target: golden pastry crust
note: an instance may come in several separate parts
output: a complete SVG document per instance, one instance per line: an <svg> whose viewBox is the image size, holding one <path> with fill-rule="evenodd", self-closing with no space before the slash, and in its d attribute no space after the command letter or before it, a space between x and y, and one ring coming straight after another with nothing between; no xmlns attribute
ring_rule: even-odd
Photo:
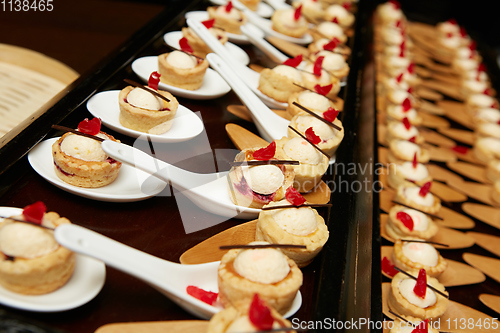
<svg viewBox="0 0 500 333"><path fill-rule="evenodd" d="M345 44L347 41L347 36L345 33L341 35L337 35L335 36L331 34L325 34L321 32L318 28L317 24L314 28L309 30L309 32L311 35L313 39L314 42L323 38L334 39L332 38L337 38L341 44Z"/></svg>
<svg viewBox="0 0 500 333"><path fill-rule="evenodd" d="M0 283L4 288L17 293L29 295L39 295L49 293L63 286L71 277L73 273L75 265L75 254L60 245L56 250L39 257L30 259L20 258L9 258L0 252ZM70 222L67 218L61 218L56 212L49 212L44 215L44 219L51 221L54 226ZM10 222L7 218L4 222L0 223L0 227ZM46 232L54 233L47 230Z"/></svg>
<svg viewBox="0 0 500 333"><path fill-rule="evenodd" d="M238 166L232 167L229 172L227 177L229 194L232 202L239 206L259 209L270 202L282 200L285 196L286 191L288 187L293 186L294 178L294 171L292 165L277 165L282 171L284 175L284 181L281 187L276 191L273 194L267 195L258 194L251 190L244 178L242 167ZM235 162L241 162L251 160L253 159L253 152L259 148L253 148L251 149L245 149L236 155ZM282 155L275 154L274 159L283 159Z"/></svg>
<svg viewBox="0 0 500 333"><path fill-rule="evenodd" d="M87 188L95 188L104 186L113 182L117 177L122 164L122 163L113 159L109 158L105 161L87 161L68 155L61 150L61 143L68 135L76 135L69 132L66 133L52 145L52 150L55 172L58 177L65 182L75 186ZM100 132L112 140L118 142L114 137L103 132Z"/></svg>
<svg viewBox="0 0 500 333"><path fill-rule="evenodd" d="M335 153L343 139L344 135L344 130L341 122L337 117L333 123L342 129L340 130L335 130L335 135L331 138L326 141L323 141L318 144L317 145L321 150L331 157ZM297 121L300 117L304 116L313 117L304 112L303 112L296 115L292 118L290 122L290 126L297 129L298 125ZM294 131L289 128L287 133L289 138L299 137ZM304 135L303 131L298 131L300 132Z"/></svg>
<svg viewBox="0 0 500 333"><path fill-rule="evenodd" d="M406 227L397 217L397 213L407 208L399 205L394 205L390 210L386 225L386 231L389 236L396 240L408 237L412 237L427 240L431 239L438 231L438 226L430 217L426 216L428 222L428 226L426 230L422 231L416 230L415 229L411 230Z"/></svg>
<svg viewBox="0 0 500 333"><path fill-rule="evenodd" d="M193 50L193 54L200 57L205 58L207 54L212 52L211 48L195 33L194 33L192 29L188 27L183 27L181 31L182 31L183 37L185 37ZM218 40L224 45L228 40L227 34L223 30L213 27L212 26L211 31L212 29L216 32Z"/></svg>
<svg viewBox="0 0 500 333"><path fill-rule="evenodd" d="M293 93L302 91L302 89L293 83L301 85L304 83L302 82L295 82L291 80L291 79L268 68L264 68L260 73L258 89L264 94L274 99L279 102L287 103L289 96Z"/></svg>
<svg viewBox="0 0 500 333"><path fill-rule="evenodd" d="M169 53L158 55L158 61L159 73L161 74L160 81L166 84L188 90L197 90L202 86L205 73L209 66L208 62L207 60L199 61L197 65L193 68L183 69L185 68L178 68L171 65L166 59Z"/></svg>
<svg viewBox="0 0 500 333"><path fill-rule="evenodd" d="M438 253L438 262L436 266L430 266L415 262L406 257L403 252L403 243L401 240L397 240L394 244L393 251L393 259L396 266L406 271L425 269L428 276L437 278L445 271L448 265L447 261Z"/></svg>
<svg viewBox="0 0 500 333"><path fill-rule="evenodd" d="M334 76L337 80L341 80L347 77L349 73L350 69L349 65L345 62L344 66L338 69L334 69L323 66L323 67L330 75ZM320 56L324 56L324 57L328 56L329 51L320 51L317 53L311 54L310 57L311 60L314 61Z"/></svg>
<svg viewBox="0 0 500 333"><path fill-rule="evenodd" d="M127 128L146 133L155 134L162 134L170 130L174 118L179 104L176 98L170 93L166 91L158 90L157 92L170 100L170 102L163 101L164 110L149 110L137 107L134 106L127 102L127 96L135 87L129 86L120 91L119 96L119 103L120 111L119 120L122 125Z"/></svg>
<svg viewBox="0 0 500 333"><path fill-rule="evenodd" d="M408 186L408 185L413 182L418 185L421 186L430 181L432 181L432 177L429 175L423 179L417 180L413 180L410 182L398 167L402 164L390 163L388 169L387 180L390 187L396 189L402 185Z"/></svg>
<svg viewBox="0 0 500 333"><path fill-rule="evenodd" d="M253 11L257 11L258 7L259 3L260 5L260 0L240 0L241 4L242 3L248 8Z"/></svg>
<svg viewBox="0 0 500 333"><path fill-rule="evenodd" d="M303 112L303 110L297 106L293 104L295 102L301 104L299 101L299 97L304 91L296 92L290 94L287 102L288 104L286 110L287 114L287 118L290 119L297 114ZM333 109L338 110L343 110L343 101L338 97L335 102L329 98L329 104ZM317 113L321 115L328 110L322 110L316 109L310 106L307 106L309 110ZM327 98L329 97L324 96Z"/></svg>
<svg viewBox="0 0 500 333"><path fill-rule="evenodd" d="M274 244L286 244L305 245L307 249L282 249L282 252L291 259L301 268L307 266L322 249L329 236L329 232L323 218L313 208L306 208L313 210L317 222L318 228L311 234L304 236L295 235L287 232L277 224L274 218L275 213L282 210L264 210L260 212L256 228L256 241L265 241ZM275 202L265 205L270 207L280 204ZM294 210L298 208L286 208Z"/></svg>
<svg viewBox="0 0 500 333"><path fill-rule="evenodd" d="M218 7L207 7L207 11L211 19L214 18L215 20L215 25L224 29L226 32L240 35L241 33L240 27L247 23L248 19L244 13L240 12L240 19L236 20L220 15L216 12Z"/></svg>
<svg viewBox="0 0 500 333"><path fill-rule="evenodd" d="M409 156L404 152L399 150L396 143L400 140L392 140L389 144L388 159L390 163L401 163L401 161L413 161L413 156ZM428 163L430 159L430 155L428 150L420 147L420 151L417 154L417 162L422 164Z"/></svg>
<svg viewBox="0 0 500 333"><path fill-rule="evenodd" d="M441 200L435 196L433 196L433 202L432 206L428 206L416 203L415 201L405 195L405 190L410 187L404 186L400 186L397 190L396 197L395 195L395 200L398 201L407 206L415 208L423 212L430 214L437 214L441 207ZM426 195L433 195L430 192ZM411 187L417 187L415 185Z"/></svg>
<svg viewBox="0 0 500 333"><path fill-rule="evenodd" d="M387 117L394 120L402 121L405 117L401 116L399 113L395 112L397 106L392 106L387 108L386 113L387 111ZM415 117L407 117L411 125L416 126L420 126L422 123L422 117L417 114Z"/></svg>
<svg viewBox="0 0 500 333"><path fill-rule="evenodd" d="M447 308L449 303L448 299L436 293L437 300L435 304L426 308L419 307L411 303L400 294L399 285L401 281L409 278L402 273L398 273L393 278L391 282L391 289L388 296L388 302L389 308L398 314L424 319L429 319L438 318L443 315ZM448 292L445 291L445 287L436 279L432 277L427 277L427 283L448 296ZM417 277L419 271L413 271L409 273L416 277Z"/></svg>
<svg viewBox="0 0 500 333"><path fill-rule="evenodd" d="M208 324L207 333L225 333L230 325L236 320L240 317L247 315L243 312L239 311L233 307L230 306L215 314L210 320ZM279 325L281 327L292 327L291 322L281 316L276 310L271 307L269 307L271 314L274 319ZM297 331L291 330L289 332L295 332Z"/></svg>
<svg viewBox="0 0 500 333"><path fill-rule="evenodd" d="M293 26L287 23L283 18L286 14L287 16L291 9L280 9L275 11L271 18L272 25L272 29L284 35L296 38L301 38L308 30L308 24L305 18L302 15L299 19Z"/></svg>
<svg viewBox="0 0 500 333"><path fill-rule="evenodd" d="M295 173L293 187L302 193L307 193L314 189L321 181L322 176L324 175L327 170L329 166L329 159L325 156L323 154L320 163L316 164L301 163L298 165L293 165L294 175ZM283 137L282 139L275 141L277 149L280 155L287 156L283 149L284 145L291 139L287 137Z"/></svg>
<svg viewBox="0 0 500 333"><path fill-rule="evenodd" d="M222 258L218 271L219 299L224 306L233 306L239 310L244 312L248 311L249 305L255 293L258 293L261 299L265 300L269 305L281 314L285 314L290 309L294 299L303 281L302 272L291 258L286 258L290 268L290 272L282 281L272 284L264 284L251 281L239 275L234 269L233 264L236 257L241 249L229 250Z"/></svg>
<svg viewBox="0 0 500 333"><path fill-rule="evenodd" d="M410 139L398 133L395 127L399 122L393 121L389 121L386 127L386 134L385 139L387 143L389 143L394 140L407 140ZM414 143L419 145L424 144L425 140L423 136L419 134L413 137L415 138Z"/></svg>

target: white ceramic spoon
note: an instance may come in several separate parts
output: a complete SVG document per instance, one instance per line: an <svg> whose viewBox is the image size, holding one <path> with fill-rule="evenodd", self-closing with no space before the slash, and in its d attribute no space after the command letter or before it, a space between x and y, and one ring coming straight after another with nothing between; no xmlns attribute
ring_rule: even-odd
<svg viewBox="0 0 500 333"><path fill-rule="evenodd" d="M183 265L165 260L138 250L109 238L93 231L74 224L65 224L56 228L54 235L57 241L63 246L75 252L101 260L106 264L142 280L155 288L188 312L203 319L209 319L216 313L220 311L222 307L211 306L187 294L186 289L190 284L214 292L218 292L217 277L217 271L220 262L192 265ZM284 316L291 316L300 308L302 301L300 291L295 298L291 310Z"/></svg>
<svg viewBox="0 0 500 333"><path fill-rule="evenodd" d="M283 9L288 9L292 7L292 6L286 3L285 1L281 0L264 0L266 3L276 10Z"/></svg>
<svg viewBox="0 0 500 333"><path fill-rule="evenodd" d="M274 11L274 8L268 4L261 2L260 1L255 12L258 15L262 17L267 18L271 17ZM245 5L238 1L232 1L234 7L240 10L248 9ZM223 6L228 5L226 4L230 1L226 0L210 0L210 2L216 5Z"/></svg>
<svg viewBox="0 0 500 333"><path fill-rule="evenodd" d="M241 32L246 35L250 42L257 47L262 51L274 61L278 63L282 63L290 58L285 55L264 39L265 35L264 32L252 24L247 23L240 28Z"/></svg>
<svg viewBox="0 0 500 333"><path fill-rule="evenodd" d="M123 163L133 166L162 180L171 183L173 187L180 191L196 205L202 209L211 213L229 218L252 219L258 216L260 209L251 208L235 205L231 200L227 188L227 172L223 172L206 174L195 173L177 167L155 158L136 148L124 144L109 140L105 140L101 145L103 150L111 157Z"/></svg>
<svg viewBox="0 0 500 333"><path fill-rule="evenodd" d="M282 103L275 100L264 94L258 89L260 74L246 66L236 61L227 50L208 30L200 21L193 18L188 18L187 21L188 26L209 46L212 51L220 56L234 71L249 88L269 107L279 109L286 109L288 103Z"/></svg>

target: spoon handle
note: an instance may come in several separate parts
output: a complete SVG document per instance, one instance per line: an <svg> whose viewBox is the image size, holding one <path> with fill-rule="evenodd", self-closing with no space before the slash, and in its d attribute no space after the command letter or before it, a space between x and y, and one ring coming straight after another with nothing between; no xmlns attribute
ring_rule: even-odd
<svg viewBox="0 0 500 333"><path fill-rule="evenodd" d="M247 36L251 43L257 47L273 60L274 62L278 63L282 63L290 58L285 55L264 39L264 32L251 23L248 23L243 26L240 29L243 34Z"/></svg>

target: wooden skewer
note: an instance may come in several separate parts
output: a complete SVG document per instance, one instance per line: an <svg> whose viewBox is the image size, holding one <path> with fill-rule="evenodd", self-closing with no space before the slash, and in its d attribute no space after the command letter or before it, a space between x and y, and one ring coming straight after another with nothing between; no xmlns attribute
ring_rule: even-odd
<svg viewBox="0 0 500 333"><path fill-rule="evenodd" d="M125 82L134 86L142 89L168 102L170 102L170 99L162 95L156 91L155 90L146 88L145 86L132 80L128 79L124 79ZM158 110L161 111L163 110Z"/></svg>
<svg viewBox="0 0 500 333"><path fill-rule="evenodd" d="M439 290L438 290L434 287L428 284L426 284L426 286L440 295L446 298L449 298L449 296L445 294ZM394 265L394 269L395 269L400 272L411 278L415 280L417 280L417 277L415 277L412 275L406 272L395 266Z"/></svg>
<svg viewBox="0 0 500 333"><path fill-rule="evenodd" d="M85 133L79 131L68 127L57 125L52 125L51 127L55 129L56 129L73 133L74 134L82 136L96 140L100 142L103 142L105 139L92 135Z"/></svg>
<svg viewBox="0 0 500 333"><path fill-rule="evenodd" d="M243 244L241 245L226 245L218 247L222 250L235 249L250 249L271 248L299 248L304 249L308 247L306 245L284 244L257 244L253 245L249 244Z"/></svg>
<svg viewBox="0 0 500 333"><path fill-rule="evenodd" d="M331 127L335 128L336 130L341 131L342 129L342 128L327 120L319 116L319 115L303 106L300 104L294 101L292 104L298 107L312 116L323 122Z"/></svg>
<svg viewBox="0 0 500 333"><path fill-rule="evenodd" d="M320 148L316 145L311 142L303 135L297 130L291 126L289 124L288 128L289 128L302 138L308 142L316 149L329 159L330 159L330 156L327 154Z"/></svg>
<svg viewBox="0 0 500 333"><path fill-rule="evenodd" d="M170 45L168 45L170 48L176 51L182 52L190 56L192 56L200 60L204 61L205 59L201 57L197 56L193 54L180 49L174 47Z"/></svg>
<svg viewBox="0 0 500 333"><path fill-rule="evenodd" d="M403 242L411 242L422 243L426 243L435 245L439 245L445 247L449 247L449 245L436 242L428 241L424 240L420 240L404 239L399 239Z"/></svg>

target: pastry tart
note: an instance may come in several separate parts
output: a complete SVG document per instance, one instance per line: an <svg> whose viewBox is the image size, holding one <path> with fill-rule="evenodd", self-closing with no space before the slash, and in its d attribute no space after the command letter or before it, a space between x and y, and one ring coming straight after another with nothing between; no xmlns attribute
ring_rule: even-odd
<svg viewBox="0 0 500 333"><path fill-rule="evenodd" d="M121 167L121 162L115 160L107 156L102 149L99 141L68 132L58 139L52 146L52 150L55 172L58 177L65 182L75 186L90 188L102 187L111 183L115 180ZM93 134L101 138L120 142L110 135L100 131Z"/></svg>
<svg viewBox="0 0 500 333"><path fill-rule="evenodd" d="M230 0L226 6L211 7L207 7L207 11L211 19L215 19L215 25L224 29L227 33L231 33L240 35L241 33L240 27L247 23L248 20L245 14L232 6Z"/></svg>
<svg viewBox="0 0 500 333"><path fill-rule="evenodd" d="M301 163L298 165L293 165L294 174L294 180L293 187L301 193L307 193L314 189L321 179L329 167L329 160L326 156L322 154L307 141L299 137L292 138L284 137L276 142L277 151L286 159L290 159Z"/></svg>
<svg viewBox="0 0 500 333"><path fill-rule="evenodd" d="M202 86L205 73L209 65L207 60L201 60L181 51L173 51L173 52L162 54L158 56L158 64L161 82L173 86L188 90L197 90Z"/></svg>
<svg viewBox="0 0 500 333"><path fill-rule="evenodd" d="M397 240L394 244L393 251L393 259L396 266L405 271L425 269L428 276L439 277L446 269L448 265L447 262L432 245L427 243L406 241Z"/></svg>
<svg viewBox="0 0 500 333"><path fill-rule="evenodd" d="M285 256L279 249L271 248L262 248L258 249L234 249L229 251L222 257L218 272L219 300L225 307L232 306L242 311L247 311L249 302L256 293L272 307L281 314L286 313L290 308L303 281L302 273L293 260ZM249 244L268 244L265 242L253 242Z"/></svg>
<svg viewBox="0 0 500 333"><path fill-rule="evenodd" d="M301 92L303 89L296 85L303 85L303 81L302 76L296 68L285 65L278 65L272 69L266 68L261 71L259 81L258 89L264 94L274 99L279 102L286 103L291 94L295 92Z"/></svg>
<svg viewBox="0 0 500 333"><path fill-rule="evenodd" d="M401 9L399 4L395 2L388 1L377 6L376 11L376 16L380 24L385 25L399 21L405 20L405 16Z"/></svg>
<svg viewBox="0 0 500 333"><path fill-rule="evenodd" d="M436 197L431 193L429 191L431 182L425 184L421 187L414 185L406 186L402 186L398 187L396 195L394 200L398 201L407 206L415 208L423 212L430 214L434 214L438 213L441 207L441 203L440 199Z"/></svg>
<svg viewBox="0 0 500 333"><path fill-rule="evenodd" d="M325 86L332 85L330 92L326 96L332 99L336 98L338 93L340 90L340 80L336 77L328 72L324 69L319 70L316 76L315 64L309 62L303 69L302 74L303 86L310 90L314 90L317 85L321 86Z"/></svg>
<svg viewBox="0 0 500 333"><path fill-rule="evenodd" d="M193 50L193 54L202 58L205 58L207 54L213 52L210 48L191 28L187 27L183 27L182 30L183 37L186 38L189 44ZM228 40L227 35L223 29L212 27L208 30L224 45Z"/></svg>
<svg viewBox="0 0 500 333"><path fill-rule="evenodd" d="M474 154L478 160L486 164L490 161L494 159L500 159L500 139L488 137L485 138L481 138L477 139L474 145L472 151L473 149Z"/></svg>
<svg viewBox="0 0 500 333"><path fill-rule="evenodd" d="M388 296L388 302L389 308L398 314L423 319L431 319L438 318L444 314L448 306L449 302L448 298L442 296L427 287L424 300L417 296L413 290L416 283L416 281L399 272L393 278L391 282L391 289ZM429 277L426 283L447 295L445 288L436 278ZM409 274L417 277L419 271L410 271Z"/></svg>
<svg viewBox="0 0 500 333"><path fill-rule="evenodd" d="M306 19L301 15L301 11L300 7L296 9L292 8L286 9L279 9L275 11L271 18L272 29L282 34L295 38L299 38L303 37L308 30L308 23Z"/></svg>
<svg viewBox="0 0 500 333"><path fill-rule="evenodd" d="M282 330L291 333L296 331L291 329L292 325L291 322L286 319L271 307L267 306L267 304L259 298L259 305L253 305L254 301L248 306L251 307L257 308L257 310L252 310L254 314L257 311L269 311L269 316L272 316L272 321L266 320L266 324L270 326L261 326L264 324L259 324L259 319L264 318L260 316L249 316L250 311L240 311L231 306L215 314L209 321L206 333L246 332L255 332L267 329L290 328L290 330ZM265 310L261 309L265 306Z"/></svg>
<svg viewBox="0 0 500 333"><path fill-rule="evenodd" d="M390 187L396 189L402 185L408 185L408 182L411 182L421 186L430 181L432 181L432 178L429 173L427 168L424 164L411 162L405 161L407 162L395 163L390 163L388 167L387 181Z"/></svg>
<svg viewBox="0 0 500 333"><path fill-rule="evenodd" d="M416 153L416 158L418 163L425 163L429 162L430 158L428 150L422 148L416 144L409 141L403 140L392 140L389 144L389 148L388 159L390 163L398 163L401 161L413 161Z"/></svg>
<svg viewBox="0 0 500 333"><path fill-rule="evenodd" d="M496 108L480 108L482 109L473 110L476 111L472 113L473 121L476 125L483 123L498 123L500 120L500 110Z"/></svg>
<svg viewBox="0 0 500 333"><path fill-rule="evenodd" d="M345 31L353 26L355 19L354 15L346 9L343 5L338 4L334 4L327 7L324 13L324 17L325 21L330 21L339 24Z"/></svg>
<svg viewBox="0 0 500 333"><path fill-rule="evenodd" d="M397 120L401 121L405 118L407 118L411 124L415 126L419 126L422 124L422 120L421 116L419 116L417 111L413 107L409 106L405 103L404 105L388 105L386 110L388 119Z"/></svg>
<svg viewBox="0 0 500 333"><path fill-rule="evenodd" d="M500 139L500 124L496 123L480 123L476 128L475 133L477 137L477 138L490 137L497 139Z"/></svg>
<svg viewBox="0 0 500 333"><path fill-rule="evenodd" d="M272 202L264 207L283 206L291 206L291 208L264 210L260 212L256 228L256 240L279 244L284 244L305 245L307 249L281 249L286 256L295 261L298 267L304 267L310 263L321 250L328 239L329 235L328 229L322 217L318 214L316 210L310 207L294 207L286 199L278 202Z"/></svg>
<svg viewBox="0 0 500 333"><path fill-rule="evenodd" d="M386 132L386 137L385 137L387 144L394 140L410 140L416 144L424 144L424 136L420 135L418 129L407 121L403 120L404 121L389 121L387 125Z"/></svg>
<svg viewBox="0 0 500 333"><path fill-rule="evenodd" d="M345 44L347 40L347 37L345 33L343 28L338 24L333 22L325 21L318 24L312 29L310 31L311 36L312 36L314 41L324 38L331 40L335 38L341 44Z"/></svg>
<svg viewBox="0 0 500 333"><path fill-rule="evenodd" d="M327 51L338 53L343 55L346 60L351 54L351 50L348 46L338 43L336 39L321 38L309 44L308 47L310 54L314 54L320 51L326 50Z"/></svg>
<svg viewBox="0 0 500 333"><path fill-rule="evenodd" d="M478 109L487 108L493 108L498 105L498 103L497 99L493 97L486 94L481 93L479 94L472 94L468 96L465 102L467 109L470 114L474 114Z"/></svg>
<svg viewBox="0 0 500 333"><path fill-rule="evenodd" d="M75 265L75 257L74 253L59 245L54 238L53 231L29 224L15 221L7 218L0 222L0 284L6 289L16 293L31 295L39 295L52 292L63 286L72 276ZM68 219L60 217L56 212L43 213L41 220L36 223L47 227L54 228L61 224L70 223ZM15 219L30 220L22 214L21 216L15 216ZM36 205L44 203L39 202L32 205Z"/></svg>
<svg viewBox="0 0 500 333"><path fill-rule="evenodd" d="M427 240L431 239L438 231L438 227L434 221L430 217L423 213L400 205L394 205L390 210L386 225L386 233L395 240L408 237L412 237Z"/></svg>
<svg viewBox="0 0 500 333"><path fill-rule="evenodd" d="M311 56L311 60L315 60L322 55L324 58L322 65L323 68L330 74L339 80L346 78L349 73L350 68L345 59L343 55L324 50L318 52Z"/></svg>
<svg viewBox="0 0 500 333"><path fill-rule="evenodd" d="M239 206L254 208L260 208L272 201L278 201L283 199L288 188L293 186L294 178L294 171L292 165L280 164L277 165L265 164L254 166L235 166L230 169L227 177L229 194L233 203ZM235 158L235 162L253 161L257 155L255 153L262 150L256 149L246 149L237 154ZM283 159L276 150L269 159ZM275 142L269 145L275 147Z"/></svg>
<svg viewBox="0 0 500 333"><path fill-rule="evenodd" d="M492 159L494 160L489 161L486 168L486 176L490 181L495 182L499 180L500 180L500 160L496 159Z"/></svg>
<svg viewBox="0 0 500 333"><path fill-rule="evenodd" d="M328 111L328 108L339 109L338 105L328 98L318 93L307 90L303 90L305 91L296 92L290 95L288 101L288 105L286 109L288 119L290 119L297 114L304 111L301 108L294 104L294 102L306 108L311 111L321 114L324 112Z"/></svg>
<svg viewBox="0 0 500 333"><path fill-rule="evenodd" d="M153 134L162 134L167 132L171 127L179 104L176 98L170 92L158 90L157 92L167 98L170 102L165 101L142 89L137 87L128 86L119 92L119 105L120 109L119 122L125 127L141 132Z"/></svg>
<svg viewBox="0 0 500 333"><path fill-rule="evenodd" d="M336 151L342 141L344 136L344 132L342 124L339 119L336 118L332 123L337 126L342 130L338 130L330 126L324 122L312 116L305 112L301 112L292 118L289 126L295 129L302 134L306 136L306 131L311 127L315 135L319 137L320 141L316 145L325 153L331 157ZM300 136L288 127L288 129L288 137L292 138Z"/></svg>
<svg viewBox="0 0 500 333"><path fill-rule="evenodd" d="M323 7L320 1L316 0L299 0L291 2L294 8L301 6L301 12L304 17L308 22L315 23L322 20L324 13Z"/></svg>

